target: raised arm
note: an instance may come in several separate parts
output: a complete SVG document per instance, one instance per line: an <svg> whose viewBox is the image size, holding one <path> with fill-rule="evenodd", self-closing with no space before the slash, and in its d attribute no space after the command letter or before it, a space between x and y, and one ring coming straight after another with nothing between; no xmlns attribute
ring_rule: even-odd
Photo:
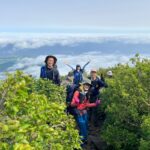
<svg viewBox="0 0 150 150"><path fill-rule="evenodd" d="M71 65L67 64L65 64L69 67L74 71L75 70Z"/></svg>
<svg viewBox="0 0 150 150"><path fill-rule="evenodd" d="M82 70L84 73L84 71L86 67L91 61L89 61L83 66Z"/></svg>

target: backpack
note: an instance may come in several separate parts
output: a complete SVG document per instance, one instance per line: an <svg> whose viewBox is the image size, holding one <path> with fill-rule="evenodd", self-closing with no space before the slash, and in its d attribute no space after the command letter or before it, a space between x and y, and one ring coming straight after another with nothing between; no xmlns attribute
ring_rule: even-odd
<svg viewBox="0 0 150 150"><path fill-rule="evenodd" d="M77 91L79 87L79 85L73 84L72 85L68 85L66 89L66 103L69 104L70 104L74 95L75 91Z"/></svg>
<svg viewBox="0 0 150 150"><path fill-rule="evenodd" d="M67 106L65 111L66 111L67 114L70 114L74 116L75 118L77 114L76 108L72 107L70 106L72 105L70 105L75 92L78 90L79 86L80 85L73 84L71 85L67 85L66 90L66 102Z"/></svg>
<svg viewBox="0 0 150 150"><path fill-rule="evenodd" d="M66 111L67 114L71 114L72 115L76 118L76 117L79 113L77 109L75 107L71 107L71 105L70 104L73 98L74 94L78 89L79 93L80 104L83 103L83 102L86 96L87 98L88 96L88 94L86 94L80 91L79 89L79 85L73 84L72 85L68 85L66 89L67 96L66 97L66 102L67 106Z"/></svg>

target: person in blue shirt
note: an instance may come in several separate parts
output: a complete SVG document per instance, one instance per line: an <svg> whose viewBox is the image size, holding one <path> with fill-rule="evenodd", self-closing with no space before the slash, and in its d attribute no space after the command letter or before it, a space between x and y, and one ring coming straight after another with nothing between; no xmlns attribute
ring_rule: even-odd
<svg viewBox="0 0 150 150"><path fill-rule="evenodd" d="M82 69L81 66L79 64L75 66L77 67L74 69L71 65L67 64L66 65L70 67L72 69L73 73L73 78L74 76L73 80L73 84L79 85L79 84L83 82L83 74L87 65L91 62L89 60L83 67Z"/></svg>
<svg viewBox="0 0 150 150"><path fill-rule="evenodd" d="M60 78L59 71L58 71L56 63L57 63L57 58L54 56L50 55L46 57L45 60L45 65L41 67L40 79L41 78L51 80L54 84L59 85L60 85Z"/></svg>

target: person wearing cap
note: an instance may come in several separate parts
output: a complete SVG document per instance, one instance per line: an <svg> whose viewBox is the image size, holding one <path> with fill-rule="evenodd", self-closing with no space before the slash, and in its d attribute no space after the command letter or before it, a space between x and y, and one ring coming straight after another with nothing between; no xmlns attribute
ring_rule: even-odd
<svg viewBox="0 0 150 150"><path fill-rule="evenodd" d="M83 143L85 143L87 141L88 131L88 116L87 109L89 108L98 106L100 104L100 100L95 101L94 103L90 103L89 96L89 90L91 86L90 82L86 81L84 81L82 85L79 87L79 91L78 89L74 94L71 104L71 106L76 108L76 120L79 128L80 134L80 135L82 138Z"/></svg>
<svg viewBox="0 0 150 150"><path fill-rule="evenodd" d="M57 63L57 58L54 56L50 55L46 57L45 60L45 66L42 66L41 69L40 78L43 78L53 81L54 84L60 85L60 78L59 71L58 71L56 63Z"/></svg>
<svg viewBox="0 0 150 150"><path fill-rule="evenodd" d="M113 74L111 70L110 69L107 73L107 76L110 78L114 77L113 76Z"/></svg>
<svg viewBox="0 0 150 150"><path fill-rule="evenodd" d="M72 69L74 78L73 81L73 83L77 85L83 81L83 74L87 65L91 62L89 60L83 67L82 69L81 67L78 63L78 65L76 65L76 69L74 69L71 65L67 64L66 65L70 67Z"/></svg>
<svg viewBox="0 0 150 150"><path fill-rule="evenodd" d="M102 77L102 74L100 79L97 75L97 71L96 69L92 69L91 72L91 77L90 77L92 88L91 86L90 95L90 102L92 103L96 101L98 98L99 100L100 90L101 88L106 87L107 87L107 83L106 85L103 75ZM98 126L98 108L90 108L88 112L89 114L89 118L90 122L93 121L94 125L94 126Z"/></svg>

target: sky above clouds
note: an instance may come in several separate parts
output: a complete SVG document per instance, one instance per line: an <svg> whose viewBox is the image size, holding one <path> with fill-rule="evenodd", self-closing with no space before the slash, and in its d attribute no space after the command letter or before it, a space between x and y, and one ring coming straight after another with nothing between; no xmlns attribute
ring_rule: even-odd
<svg viewBox="0 0 150 150"><path fill-rule="evenodd" d="M24 32L28 31L30 32L38 30L47 31L47 30L60 31L64 32L69 29L69 31L74 30L82 31L83 28L88 30L92 29L103 28L145 28L149 28L150 24L150 10L149 8L150 4L150 0L127 0L123 1L119 0L0 0L0 31L6 32L13 31L24 31Z"/></svg>
<svg viewBox="0 0 150 150"><path fill-rule="evenodd" d="M11 72L20 69L36 77L39 77L40 68L43 64L43 61L46 55L51 54L58 56L58 67L62 75L66 74L70 69L62 63L67 60L71 65L75 66L77 62L83 66L89 59L93 60L87 68L88 72L91 68L95 68L112 66L118 63L125 63L138 52L141 56L150 58L150 54L149 50L150 44L150 0L0 0L0 78L3 78L3 72L7 71Z"/></svg>

